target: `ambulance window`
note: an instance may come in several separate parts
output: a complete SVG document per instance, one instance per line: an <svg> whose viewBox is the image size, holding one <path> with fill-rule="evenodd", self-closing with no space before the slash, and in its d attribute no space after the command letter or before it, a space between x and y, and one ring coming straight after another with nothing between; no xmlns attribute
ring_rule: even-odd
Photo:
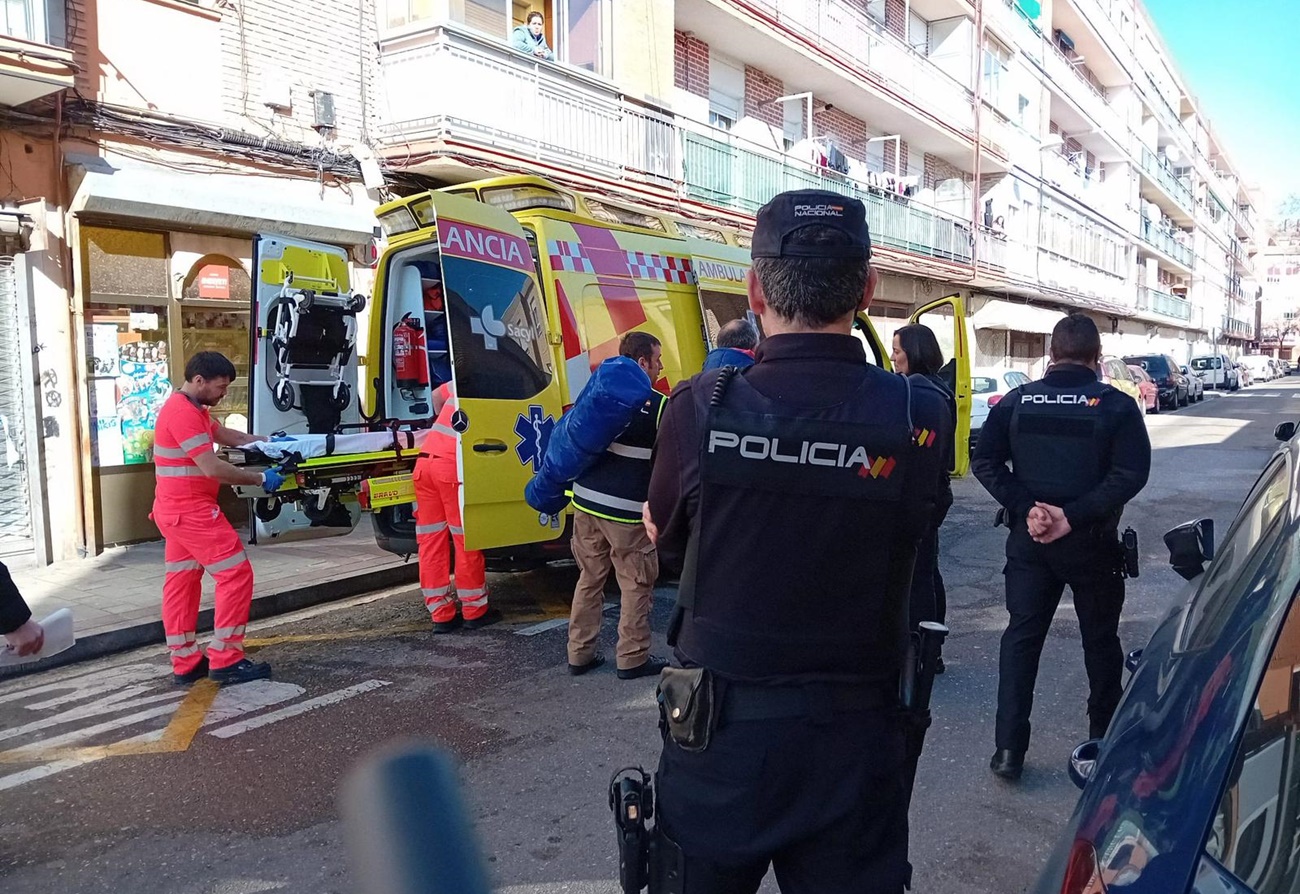
<svg viewBox="0 0 1300 894"><path fill-rule="evenodd" d="M734 320L748 317L748 300L746 295L703 289L699 290L699 296L709 348L715 347L717 335L722 326Z"/></svg>
<svg viewBox="0 0 1300 894"><path fill-rule="evenodd" d="M521 227L533 258L536 272L538 278L538 282L542 282L543 278L536 232L531 226L523 225Z"/></svg>
<svg viewBox="0 0 1300 894"><path fill-rule="evenodd" d="M545 389L551 380L551 362L541 298L532 276L518 270L445 255L442 260L446 301L450 319L455 377L460 397L511 400L531 398Z"/></svg>

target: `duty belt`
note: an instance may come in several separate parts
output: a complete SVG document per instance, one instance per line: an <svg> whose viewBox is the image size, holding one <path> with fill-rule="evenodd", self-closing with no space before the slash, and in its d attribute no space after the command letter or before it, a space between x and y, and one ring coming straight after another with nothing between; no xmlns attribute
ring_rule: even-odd
<svg viewBox="0 0 1300 894"><path fill-rule="evenodd" d="M829 720L833 715L874 710L897 704L897 693L878 686L818 683L784 686L762 686L749 684L727 683L723 697L720 718L722 722L788 719L807 717L823 721Z"/></svg>

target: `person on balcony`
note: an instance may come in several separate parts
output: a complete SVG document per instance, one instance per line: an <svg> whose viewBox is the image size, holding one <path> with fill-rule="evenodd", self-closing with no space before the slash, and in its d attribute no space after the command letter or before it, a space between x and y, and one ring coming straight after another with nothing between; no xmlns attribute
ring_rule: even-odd
<svg viewBox="0 0 1300 894"><path fill-rule="evenodd" d="M529 13L526 19L526 23L515 27L512 33L511 44L514 49L547 61L554 61L555 57L553 52L547 44L543 33L544 25L544 16L539 12L534 11Z"/></svg>

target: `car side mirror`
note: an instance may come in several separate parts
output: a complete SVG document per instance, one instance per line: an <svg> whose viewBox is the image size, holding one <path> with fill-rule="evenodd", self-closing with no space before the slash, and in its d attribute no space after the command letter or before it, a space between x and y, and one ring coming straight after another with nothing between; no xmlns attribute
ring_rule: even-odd
<svg viewBox="0 0 1300 894"><path fill-rule="evenodd" d="M1277 440L1284 442L1290 441L1295 434L1297 427L1297 423L1292 421L1287 421L1278 424L1274 430L1274 435Z"/></svg>
<svg viewBox="0 0 1300 894"><path fill-rule="evenodd" d="M1068 762L1067 771L1070 779L1079 789L1083 789L1095 771L1101 748L1102 739L1089 739L1079 745L1072 751Z"/></svg>
<svg viewBox="0 0 1300 894"><path fill-rule="evenodd" d="M1136 672L1141 663L1144 650L1140 648L1131 651L1127 653L1124 664L1125 668L1132 674Z"/></svg>
<svg viewBox="0 0 1300 894"><path fill-rule="evenodd" d="M1166 533L1163 538L1170 555L1169 563L1178 574L1187 580L1192 580L1204 571L1204 563L1210 561L1214 554L1214 527L1212 519L1203 518L1177 526Z"/></svg>

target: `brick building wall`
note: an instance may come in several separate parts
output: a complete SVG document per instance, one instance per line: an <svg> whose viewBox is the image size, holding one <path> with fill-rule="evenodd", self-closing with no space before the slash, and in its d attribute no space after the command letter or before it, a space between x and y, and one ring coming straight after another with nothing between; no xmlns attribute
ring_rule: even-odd
<svg viewBox="0 0 1300 894"><path fill-rule="evenodd" d="M866 126L863 121L837 108L827 110L818 108L814 104L814 138L832 137L839 148L846 156L862 161L866 156Z"/></svg>
<svg viewBox="0 0 1300 894"><path fill-rule="evenodd" d="M909 148L906 140L890 140L883 143L883 171L891 173L897 170L904 176L908 174ZM899 156L897 166L895 166L895 158L896 146Z"/></svg>
<svg viewBox="0 0 1300 894"><path fill-rule="evenodd" d="M674 86L698 96L708 97L709 92L709 48L708 44L681 31L674 31Z"/></svg>
<svg viewBox="0 0 1300 894"><path fill-rule="evenodd" d="M886 15L885 24L888 31L901 38L906 34L907 5L905 0L886 0Z"/></svg>
<svg viewBox="0 0 1300 894"><path fill-rule="evenodd" d="M922 186L926 188L933 188L942 181L950 179L960 179L968 182L972 179L970 175L942 159L930 154L926 153L924 157L923 181Z"/></svg>
<svg viewBox="0 0 1300 894"><path fill-rule="evenodd" d="M785 95L783 82L752 66L745 66L745 77L744 114L774 127L779 131L784 130L785 112L784 104L774 102L778 97Z"/></svg>

